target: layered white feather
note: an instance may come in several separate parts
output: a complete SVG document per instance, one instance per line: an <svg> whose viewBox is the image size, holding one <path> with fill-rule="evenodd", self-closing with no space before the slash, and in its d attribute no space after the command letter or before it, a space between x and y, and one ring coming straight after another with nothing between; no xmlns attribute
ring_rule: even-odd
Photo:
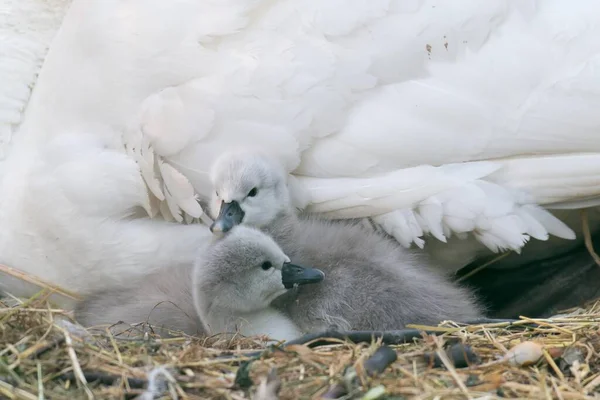
<svg viewBox="0 0 600 400"><path fill-rule="evenodd" d="M71 0L3 0L0 12L0 168L10 149L13 136L21 122L32 89L49 47L51 41L59 27L66 13Z"/></svg>
<svg viewBox="0 0 600 400"><path fill-rule="evenodd" d="M28 112L37 143L69 129L103 126L123 130L123 145L138 165L156 206L148 213L183 222L204 215L195 198L209 196L208 168L221 151L233 147L259 146L277 153L291 173L296 205L334 217L372 217L404 245L423 245L422 236L429 233L443 242L448 236L472 234L492 250L520 249L530 236L543 240L550 234L572 239L572 230L538 206L577 207L600 198L598 179L600 107L600 4L590 0L569 4L556 0L433 1L368 0L231 0L224 2L181 0L167 2L142 0L89 2L75 1L48 56Z"/></svg>

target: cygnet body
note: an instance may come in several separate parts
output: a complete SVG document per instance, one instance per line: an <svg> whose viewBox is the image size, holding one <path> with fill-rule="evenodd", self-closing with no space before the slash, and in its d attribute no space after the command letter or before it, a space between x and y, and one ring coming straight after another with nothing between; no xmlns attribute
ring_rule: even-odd
<svg viewBox="0 0 600 400"><path fill-rule="evenodd" d="M295 284L299 285L322 281L323 275L321 271L306 267L297 266L289 263L289 259L272 239L257 229L240 225L212 244L200 254L194 266L187 267L166 268L145 277L138 283L129 287L95 293L79 304L75 312L76 319L85 326L112 325L120 321L130 324L148 322L163 335L167 335L169 330L183 331L188 334L212 334L238 331L245 335L267 335L276 340L290 340L300 335L300 329L283 313L270 306L273 299L282 296Z"/></svg>
<svg viewBox="0 0 600 400"><path fill-rule="evenodd" d="M210 230L220 235L238 224L252 225L261 229L273 238L294 263L312 265L325 272L325 280L319 284L300 287L294 298L279 299L278 304L304 332L332 328L355 330L376 330L399 329L410 323L438 323L443 320L470 321L482 317L471 292L452 283L435 270L424 254L402 248L398 243L361 226L357 221L331 221L308 215L298 215L291 204L284 170L276 160L258 152L245 151L222 154L214 165L210 175L216 190L210 205L215 221Z"/></svg>

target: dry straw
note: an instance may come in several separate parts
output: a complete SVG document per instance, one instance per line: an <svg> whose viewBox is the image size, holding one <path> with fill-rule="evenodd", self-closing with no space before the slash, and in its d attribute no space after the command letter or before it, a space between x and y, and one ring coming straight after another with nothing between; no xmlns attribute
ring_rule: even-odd
<svg viewBox="0 0 600 400"><path fill-rule="evenodd" d="M311 347L311 343L298 344L282 349L270 348L255 356L265 345L261 338L228 337L194 338L183 335L168 339L156 337L150 327L141 324L125 332L110 332L104 329L93 335L83 334L79 327L64 321L70 314L50 307L47 302L48 294L56 288L46 288L33 298L23 302L0 303L0 398L18 399L129 398L240 399L253 397L257 385L276 372L277 383L269 385L281 399L328 398L385 399L461 399L506 398L575 399L598 398L600 391L600 302L592 303L571 315L551 320L522 320L516 323L496 323L462 326L448 322L436 327L416 327L436 332L438 336L424 334L409 343L390 346L398 357L380 373L370 373L365 368L366 362L382 345L379 339L359 344L337 339L323 346ZM530 365L519 365L501 358L522 342L533 342L542 348L542 356ZM445 348L454 343L468 344L480 359L480 365L458 367ZM536 345L517 347L537 349Z"/></svg>

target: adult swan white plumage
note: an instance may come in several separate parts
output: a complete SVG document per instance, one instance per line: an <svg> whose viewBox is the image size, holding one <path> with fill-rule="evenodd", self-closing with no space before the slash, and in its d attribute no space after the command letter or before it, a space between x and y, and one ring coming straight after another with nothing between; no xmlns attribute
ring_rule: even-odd
<svg viewBox="0 0 600 400"><path fill-rule="evenodd" d="M2 173L2 256L16 263L15 233L28 223L28 242L39 220L24 217L36 203L28 190L35 166L52 141L64 135L91 134L103 149L128 167L99 159L92 165L73 139L60 142L51 162L59 163L77 155L89 174L58 186L47 185L45 195L53 198L68 185L70 204L84 214L92 211L113 218L138 205L151 215L179 221L203 216L195 197L206 198L212 193L208 178L209 167L222 149L254 145L270 149L281 157L291 174L295 205L333 217L371 217L404 245L423 245L422 237L428 233L444 242L449 235L465 236L471 233L492 250L521 248L530 236L544 240L550 235L573 239L573 231L542 208L578 208L600 204L600 51L600 4L591 0L569 3L557 0L463 0L451 2L416 0L230 0L221 2L188 0L74 0L53 40ZM6 139L18 123L25 96L17 90L0 97L2 108L2 137ZM47 2L9 2L14 8L28 3L28 12L1 23L5 37L22 37L22 30L12 27ZM2 85L15 79L4 60L0 60ZM63 213L65 230L79 222ZM20 57L18 43L7 46L13 58ZM39 20L22 20L34 33ZM66 9L66 2L56 1L56 12ZM150 223L140 230L148 237L153 229ZM137 164L136 177L130 174L133 161ZM44 215L66 211L48 208Z"/></svg>

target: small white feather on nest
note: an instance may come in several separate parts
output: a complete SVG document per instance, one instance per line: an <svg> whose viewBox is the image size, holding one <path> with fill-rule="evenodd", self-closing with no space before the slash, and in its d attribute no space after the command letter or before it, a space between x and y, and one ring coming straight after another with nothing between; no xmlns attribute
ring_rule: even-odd
<svg viewBox="0 0 600 400"><path fill-rule="evenodd" d="M260 379L260 383L258 386L254 396L253 395L253 400L279 400L278 394L281 388L281 382L277 375L276 369L272 368L266 377L264 376Z"/></svg>

